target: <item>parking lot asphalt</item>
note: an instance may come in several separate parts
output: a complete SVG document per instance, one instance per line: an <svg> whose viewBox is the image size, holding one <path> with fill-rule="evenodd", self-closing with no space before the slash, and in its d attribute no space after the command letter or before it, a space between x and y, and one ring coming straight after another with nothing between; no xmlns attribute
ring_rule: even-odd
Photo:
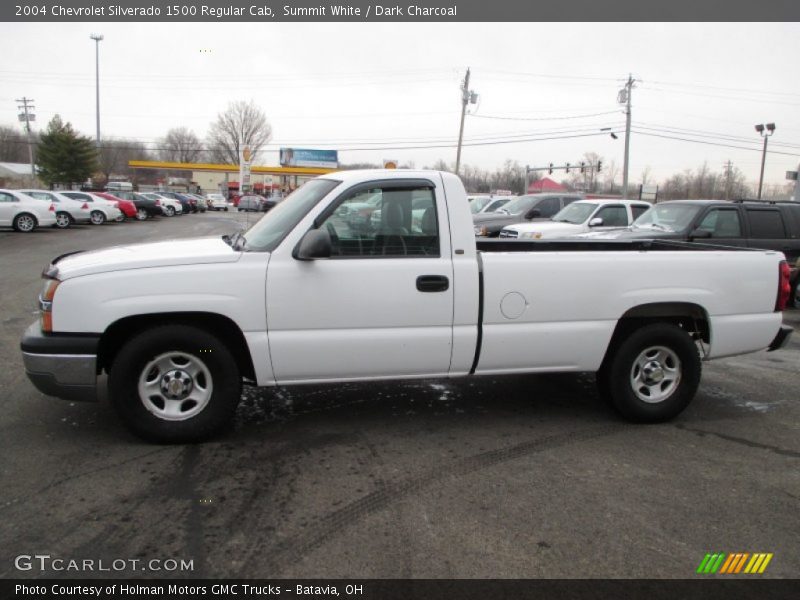
<svg viewBox="0 0 800 600"><path fill-rule="evenodd" d="M775 554L763 577L796 577L800 550L800 335L795 335L785 350L706 362L699 394L691 406L673 423L645 426L621 422L596 396L592 375L522 376L245 390L233 430L218 440L201 445L159 446L146 444L126 433L105 401L83 405L40 395L25 377L17 343L33 319L41 269L57 254L109 245L231 232L246 215L217 213L27 234L0 231L0 280L2 288L0 469L0 577L60 576L362 578L561 578L690 578L707 552L769 552ZM18 570L14 557L39 553L62 559L192 560L193 571L164 572L127 567L119 572ZM800 312L786 312L785 321L800 330Z"/></svg>

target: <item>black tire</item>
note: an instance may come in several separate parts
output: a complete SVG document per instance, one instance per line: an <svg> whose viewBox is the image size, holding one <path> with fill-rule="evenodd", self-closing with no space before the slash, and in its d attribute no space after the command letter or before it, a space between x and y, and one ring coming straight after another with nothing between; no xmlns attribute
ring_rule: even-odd
<svg viewBox="0 0 800 600"><path fill-rule="evenodd" d="M38 225L38 221L34 215L27 213L20 213L14 217L12 224L13 230L23 233L29 233L35 230Z"/></svg>
<svg viewBox="0 0 800 600"><path fill-rule="evenodd" d="M91 224L96 225L103 225L106 221L106 216L101 210L95 210L90 213L90 220Z"/></svg>
<svg viewBox="0 0 800 600"><path fill-rule="evenodd" d="M228 207L224 207L226 208L222 209L226 212L228 212Z"/></svg>
<svg viewBox="0 0 800 600"><path fill-rule="evenodd" d="M232 421L241 393L241 379L238 366L229 349L215 336L198 328L186 325L164 325L147 330L134 337L125 344L115 358L108 377L109 395L112 404L127 428L141 438L160 443L183 443L207 440L222 431ZM164 391L177 379L184 381L181 375L156 366L148 367L156 358L179 354L192 361L187 367L190 371L192 364L203 364L208 374L208 378L202 373L192 381L190 398L166 400L167 392L157 392L148 398L140 397L139 385L153 385ZM182 412L185 403L190 411L172 420L158 414L165 411L166 402L178 403ZM201 391L204 384L211 394L204 405L196 403L191 407L194 388Z"/></svg>
<svg viewBox="0 0 800 600"><path fill-rule="evenodd" d="M172 206L168 206L165 208L165 212L166 216L171 217L175 216L176 212L175 208Z"/></svg>
<svg viewBox="0 0 800 600"><path fill-rule="evenodd" d="M791 308L792 306L796 309L800 309L800 276L795 284L790 296L790 300L788 304Z"/></svg>
<svg viewBox="0 0 800 600"><path fill-rule="evenodd" d="M598 390L623 417L633 422L650 423L668 421L683 411L694 397L699 385L702 370L700 356L695 343L686 331L675 325L664 323L655 323L638 328L611 348L597 376Z"/></svg>
<svg viewBox="0 0 800 600"><path fill-rule="evenodd" d="M138 208L135 216L136 220L141 221L145 221L148 217L149 216L146 209L142 208Z"/></svg>
<svg viewBox="0 0 800 600"><path fill-rule="evenodd" d="M69 213L61 211L56 213L56 223L54 226L59 229L65 229L70 227L73 221Z"/></svg>

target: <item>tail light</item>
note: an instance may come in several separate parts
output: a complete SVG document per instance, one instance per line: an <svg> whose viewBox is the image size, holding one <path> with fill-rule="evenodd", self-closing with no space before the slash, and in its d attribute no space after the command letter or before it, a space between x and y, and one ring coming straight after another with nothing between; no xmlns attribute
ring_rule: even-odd
<svg viewBox="0 0 800 600"><path fill-rule="evenodd" d="M55 212L56 210L55 205L51 203L49 209L47 209L51 212Z"/></svg>
<svg viewBox="0 0 800 600"><path fill-rule="evenodd" d="M787 307L791 291L790 280L790 267L786 261L781 261L779 265L779 282L778 291L775 308L775 311L782 311Z"/></svg>
<svg viewBox="0 0 800 600"><path fill-rule="evenodd" d="M84 202L82 206L81 207L82 210L88 210L89 208L88 203Z"/></svg>
<svg viewBox="0 0 800 600"><path fill-rule="evenodd" d="M60 281L53 279L49 279L46 284L44 290L39 298L40 317L41 329L43 333L51 333L53 328L52 319L52 305L56 290L60 284Z"/></svg>

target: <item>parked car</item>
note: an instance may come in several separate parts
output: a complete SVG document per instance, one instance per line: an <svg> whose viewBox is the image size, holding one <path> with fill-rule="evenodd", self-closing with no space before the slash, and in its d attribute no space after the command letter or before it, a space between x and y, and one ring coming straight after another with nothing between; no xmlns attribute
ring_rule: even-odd
<svg viewBox="0 0 800 600"><path fill-rule="evenodd" d="M0 226L10 227L19 232L28 233L33 231L39 226L48 227L56 224L56 203L46 203L19 192L0 188Z"/></svg>
<svg viewBox="0 0 800 600"><path fill-rule="evenodd" d="M90 210L90 222L95 225L100 225L108 221L121 221L125 218L116 201L111 201L101 197L85 192L75 192L70 191L62 193L68 194L72 199L87 203Z"/></svg>
<svg viewBox="0 0 800 600"><path fill-rule="evenodd" d="M244 379L261 386L393 379L515 375L526 373L596 372L599 391L623 417L635 422L662 422L682 413L696 394L702 374L702 361L786 346L792 329L783 325L781 312L788 298L788 267L780 253L694 245L677 251L673 242L508 241L475 239L463 184L456 174L427 171L367 170L338 172L309 181L243 233L100 249L58 257L45 269L40 318L27 329L20 344L27 377L43 393L72 400L97 398L98 375L107 372L108 396L125 425L138 435L161 443L205 440L225 428L235 415ZM381 191L385 229L352 237L336 210L365 189ZM427 195L429 204L418 231L402 227L411 221L412 192ZM157 302L142 302L150 294L157 294Z"/></svg>
<svg viewBox="0 0 800 600"><path fill-rule="evenodd" d="M503 228L500 233L500 238L541 239L560 238L595 230L617 229L627 227L638 217L651 208L651 204L641 201L617 200L582 200L571 203L555 215L552 220L520 223Z"/></svg>
<svg viewBox="0 0 800 600"><path fill-rule="evenodd" d="M197 201L189 196L178 192L163 191L158 194L176 200L182 205L182 214L198 213Z"/></svg>
<svg viewBox="0 0 800 600"><path fill-rule="evenodd" d="M278 203L273 200L267 199L258 195L245 195L240 197L238 204L237 210L241 212L268 212Z"/></svg>
<svg viewBox="0 0 800 600"><path fill-rule="evenodd" d="M136 211L134 219L141 221L145 220L150 217L160 216L163 214L161 210L160 201L150 199L139 193L120 191L113 194L104 192L98 192L95 194L109 200L124 200L132 203Z"/></svg>
<svg viewBox="0 0 800 600"><path fill-rule="evenodd" d="M495 212L473 215L474 232L477 237L498 237L503 227L528 220L541 219L549 219L570 203L583 198L578 194L567 194L563 193L553 194L548 193L527 195L517 197Z"/></svg>
<svg viewBox="0 0 800 600"><path fill-rule="evenodd" d="M194 199L196 203L197 210L202 213L206 212L208 207L206 199L201 196L197 194L191 193L184 194L189 197Z"/></svg>
<svg viewBox="0 0 800 600"><path fill-rule="evenodd" d="M492 213L496 212L506 204L511 201L516 197L512 196L499 196L497 197L493 197L481 210L480 208L479 214Z"/></svg>
<svg viewBox="0 0 800 600"><path fill-rule="evenodd" d="M47 190L20 190L20 192L40 201L56 204L56 220L55 227L63 229L70 227L73 223L82 224L89 223L91 219L91 212L88 203L84 202L78 201L64 194Z"/></svg>
<svg viewBox="0 0 800 600"><path fill-rule="evenodd" d="M492 201L492 197L489 195L471 195L467 197L470 209L472 214L478 214Z"/></svg>
<svg viewBox="0 0 800 600"><path fill-rule="evenodd" d="M177 200L170 198L159 193L151 192L142 194L147 198L159 201L162 213L166 216L170 217L182 214L183 210L182 204Z"/></svg>
<svg viewBox="0 0 800 600"><path fill-rule="evenodd" d="M800 203L791 201L769 201L747 200L734 201L714 200L675 200L658 203L638 218L629 229L586 235L597 239L673 239L707 243L716 245L757 248L782 252L789 264L793 303L800 308L800 225Z"/></svg>
<svg viewBox="0 0 800 600"><path fill-rule="evenodd" d="M65 191L63 194L78 201L87 202L104 201L109 203L119 209L122 214L121 217L117 217L115 221L123 221L127 218L135 218L136 214L136 208L134 204L124 199L118 198L106 193L69 191Z"/></svg>
<svg viewBox="0 0 800 600"><path fill-rule="evenodd" d="M218 210L228 211L232 205L228 202L223 194L219 193L210 193L205 196L207 201L209 210L220 211Z"/></svg>

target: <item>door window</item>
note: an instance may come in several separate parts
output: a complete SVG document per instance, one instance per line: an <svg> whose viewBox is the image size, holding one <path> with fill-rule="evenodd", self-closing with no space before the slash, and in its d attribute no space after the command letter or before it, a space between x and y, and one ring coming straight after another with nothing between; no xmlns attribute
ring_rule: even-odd
<svg viewBox="0 0 800 600"><path fill-rule="evenodd" d="M0 202L7 203L14 202L18 201L15 197L10 194L2 192L0 192Z"/></svg>
<svg viewBox="0 0 800 600"><path fill-rule="evenodd" d="M731 209L711 209L703 219L697 229L701 231L709 231L714 238L732 238L741 237L741 225L738 211Z"/></svg>
<svg viewBox="0 0 800 600"><path fill-rule="evenodd" d="M628 225L627 218L627 213L624 206L607 206L602 208L594 214L592 218L602 218L603 220L602 227L624 227Z"/></svg>
<svg viewBox="0 0 800 600"><path fill-rule="evenodd" d="M435 257L440 255L438 224L434 191L428 188L406 189L376 189L359 190L347 196L325 220L319 227L330 234L332 245L332 257Z"/></svg>
<svg viewBox="0 0 800 600"><path fill-rule="evenodd" d="M632 205L631 207L632 217L634 221L645 212L649 210L650 206L640 205Z"/></svg>
<svg viewBox="0 0 800 600"><path fill-rule="evenodd" d="M780 239L786 237L784 225L782 217L778 210L747 209L746 212L750 228L750 237L757 239Z"/></svg>
<svg viewBox="0 0 800 600"><path fill-rule="evenodd" d="M544 198L535 206L540 212L540 217L549 218L553 216L559 211L561 207L559 199L556 196L551 198Z"/></svg>

